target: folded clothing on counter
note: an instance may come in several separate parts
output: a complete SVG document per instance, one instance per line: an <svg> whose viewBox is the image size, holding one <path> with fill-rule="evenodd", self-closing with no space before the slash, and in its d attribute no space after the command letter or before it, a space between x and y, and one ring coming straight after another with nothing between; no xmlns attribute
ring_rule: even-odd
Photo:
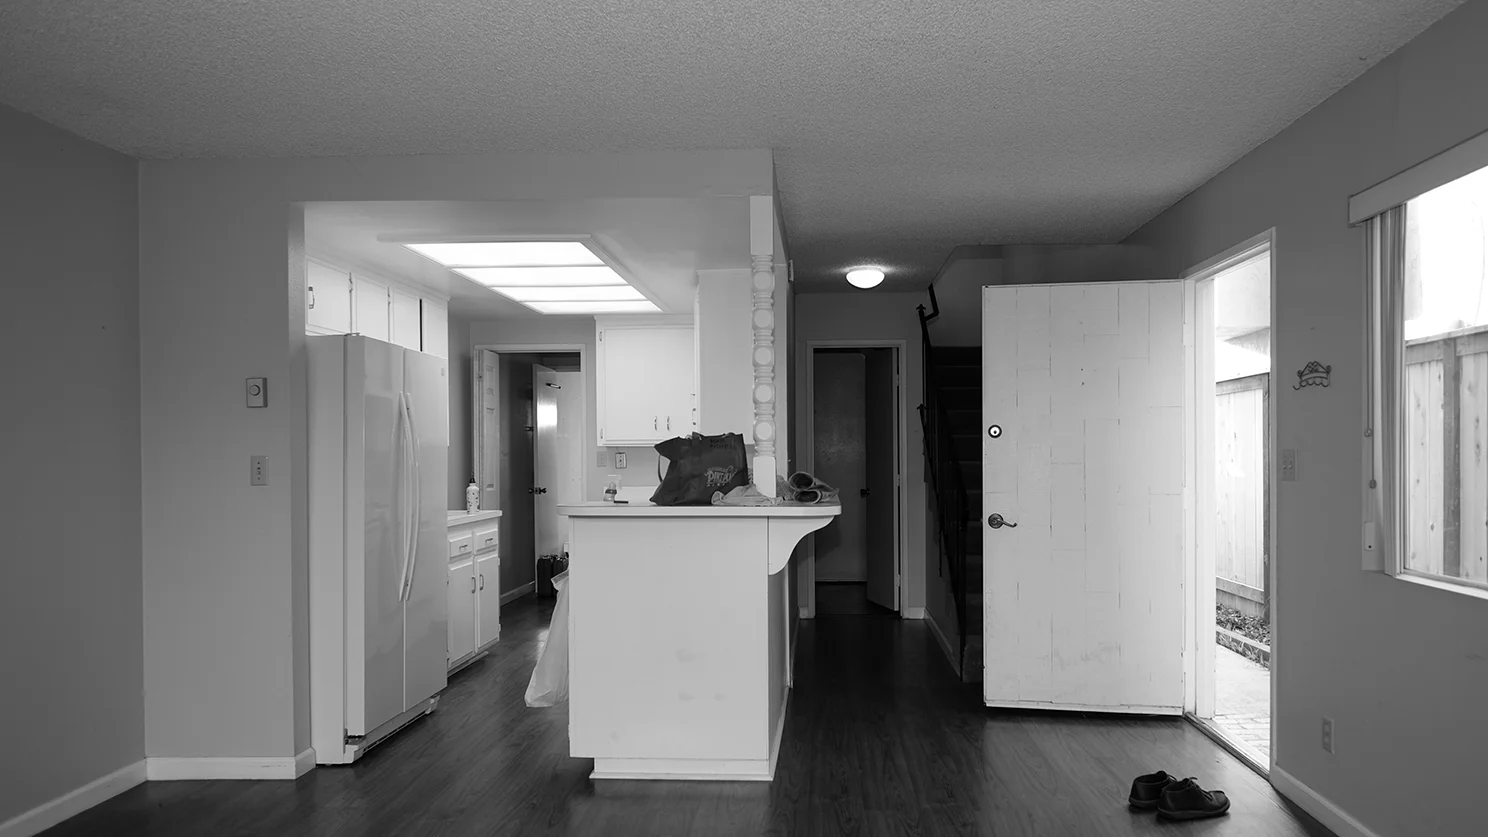
<svg viewBox="0 0 1488 837"><path fill-rule="evenodd" d="M780 505L780 499L765 496L751 483L730 490L726 493L719 491L713 493L711 501L712 505L731 506L771 506Z"/></svg>
<svg viewBox="0 0 1488 837"><path fill-rule="evenodd" d="M822 482L809 473L796 471L787 478L778 478L778 491L786 501L806 504L815 504L836 502L839 498L838 490Z"/></svg>

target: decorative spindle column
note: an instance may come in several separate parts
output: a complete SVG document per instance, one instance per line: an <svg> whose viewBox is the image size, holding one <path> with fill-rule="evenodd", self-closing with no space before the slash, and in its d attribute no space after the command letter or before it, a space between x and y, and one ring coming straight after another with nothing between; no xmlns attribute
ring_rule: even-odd
<svg viewBox="0 0 1488 837"><path fill-rule="evenodd" d="M753 388L754 419L753 430L754 455L751 465L752 479L757 490L768 497L776 497L776 406L774 328L775 323L774 304L775 279L772 254L774 237L773 198L769 196L750 196L750 219L753 350L754 383Z"/></svg>

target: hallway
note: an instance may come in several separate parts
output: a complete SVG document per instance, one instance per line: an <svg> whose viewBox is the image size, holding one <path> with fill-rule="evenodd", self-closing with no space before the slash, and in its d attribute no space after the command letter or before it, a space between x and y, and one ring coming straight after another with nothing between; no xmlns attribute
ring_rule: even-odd
<svg viewBox="0 0 1488 837"><path fill-rule="evenodd" d="M496 652L455 676L437 711L389 740L352 768L319 768L295 782L149 782L49 831L47 837L233 835L707 835L1117 835L1154 833L1153 816L1130 812L1124 802L1131 776L1161 768L1228 791L1234 805L1229 817L1189 827L1167 826L1188 833L1279 836L1329 833L1271 791L1269 785L1184 721L994 712L982 708L977 684L959 685L923 622L854 616L823 617L801 625L797 674L776 781L770 784L589 782L590 762L567 757L566 708L528 709L522 699L552 604L527 598L504 608L502 640Z"/></svg>

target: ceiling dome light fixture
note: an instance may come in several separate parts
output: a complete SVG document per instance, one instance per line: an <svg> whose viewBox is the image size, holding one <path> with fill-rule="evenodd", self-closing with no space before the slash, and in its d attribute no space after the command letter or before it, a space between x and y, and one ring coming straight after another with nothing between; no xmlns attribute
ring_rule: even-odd
<svg viewBox="0 0 1488 837"><path fill-rule="evenodd" d="M863 289L873 288L881 283L884 278L884 272L877 268L857 268L847 272L846 277L847 281L855 287Z"/></svg>

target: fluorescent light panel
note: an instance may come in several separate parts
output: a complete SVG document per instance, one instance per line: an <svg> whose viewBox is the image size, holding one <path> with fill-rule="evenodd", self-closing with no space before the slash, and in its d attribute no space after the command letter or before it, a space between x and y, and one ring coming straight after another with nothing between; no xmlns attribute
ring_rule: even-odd
<svg viewBox="0 0 1488 837"><path fill-rule="evenodd" d="M604 262L580 241L500 241L495 242L463 242L406 244L405 246L447 267L560 266L573 266L577 265L600 266Z"/></svg>
<svg viewBox="0 0 1488 837"><path fill-rule="evenodd" d="M562 267L472 267L456 268L456 272L480 284L495 288L585 286L623 286L627 283L608 266L566 266Z"/></svg>
<svg viewBox="0 0 1488 837"><path fill-rule="evenodd" d="M521 303L552 302L575 302L588 301L599 302L622 301L642 301L646 298L636 289L627 285L586 287L492 287L494 291Z"/></svg>
<svg viewBox="0 0 1488 837"><path fill-rule="evenodd" d="M641 300L639 301L615 301L609 302L597 301L575 302L532 302L523 304L542 314L563 315L623 314L659 313L659 309L651 301Z"/></svg>

